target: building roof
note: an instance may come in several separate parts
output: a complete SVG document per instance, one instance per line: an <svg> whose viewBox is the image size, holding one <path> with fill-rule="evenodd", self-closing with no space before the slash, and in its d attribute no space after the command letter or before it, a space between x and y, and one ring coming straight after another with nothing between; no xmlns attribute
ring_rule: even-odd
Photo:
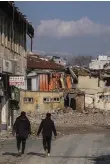
<svg viewBox="0 0 110 164"><path fill-rule="evenodd" d="M18 25L22 23L20 22L24 23L24 28L25 28L27 33L30 37L34 37L34 28L33 28L31 23L27 20L26 16L21 13L19 9L19 8L16 7L14 3L14 1L0 1L0 7L3 11L7 13L10 18L11 16L12 20L14 17L14 20Z"/></svg>
<svg viewBox="0 0 110 164"><path fill-rule="evenodd" d="M28 56L27 59L27 68L36 69L46 69L55 70L59 70L64 69L64 67L51 61L46 61L39 58L37 58L33 56Z"/></svg>

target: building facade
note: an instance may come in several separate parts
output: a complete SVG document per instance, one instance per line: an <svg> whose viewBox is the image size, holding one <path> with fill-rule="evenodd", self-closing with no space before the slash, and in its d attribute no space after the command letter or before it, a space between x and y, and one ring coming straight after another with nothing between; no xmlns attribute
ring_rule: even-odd
<svg viewBox="0 0 110 164"><path fill-rule="evenodd" d="M47 112L45 113L50 112L51 112L56 110L64 108L64 103L63 92L53 91L55 92L49 91L51 92L41 91L43 92L39 91L26 91L22 90L20 93L20 106L21 110L28 112L33 112L31 113L38 112L42 112L40 113Z"/></svg>
<svg viewBox="0 0 110 164"><path fill-rule="evenodd" d="M74 80L76 76L74 77L73 73L70 68L65 68L65 67L55 63L54 61L46 61L44 58L44 60L36 56L29 55L27 59L27 66L28 70L27 77L25 84L26 84L25 88L21 88L23 89L20 93L20 106L21 110L24 110L28 112L36 112L34 111L45 112L54 111L59 109L64 108L64 90L70 89L73 88Z"/></svg>
<svg viewBox="0 0 110 164"><path fill-rule="evenodd" d="M104 65L110 62L110 57L102 55L99 55L97 59L96 60L92 60L90 64L89 62L89 69L92 70L103 70L104 69Z"/></svg>
<svg viewBox="0 0 110 164"><path fill-rule="evenodd" d="M0 77L1 77L0 81L1 85L0 89L2 94L0 96L0 119L1 129L5 130L10 126L11 126L12 115L13 111L10 109L9 108L9 100L12 99L12 92L11 94L12 87L9 86L9 77L12 76L24 76L26 75L25 72L27 66L26 53L26 37L27 33L32 39L34 35L34 30L31 24L29 23L28 22L26 18L12 2L8 1L5 2L0 2Z"/></svg>

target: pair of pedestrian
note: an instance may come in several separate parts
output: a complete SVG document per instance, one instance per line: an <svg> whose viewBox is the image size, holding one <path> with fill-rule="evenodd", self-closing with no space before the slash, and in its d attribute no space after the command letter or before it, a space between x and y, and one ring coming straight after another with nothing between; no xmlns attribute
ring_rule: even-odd
<svg viewBox="0 0 110 164"><path fill-rule="evenodd" d="M16 120L13 127L13 133L14 137L16 134L16 136L17 143L18 155L20 155L24 154L25 151L26 141L31 134L31 125L29 119L27 117L25 112L23 112L25 111L21 112L21 114ZM51 119L51 115L52 114L48 113L46 114L46 118L42 120L37 133L37 137L42 131L43 142L43 146L45 153L46 156L50 156L51 147L52 133L53 131L55 138L57 135L56 129L54 123ZM20 152L21 144L22 142L22 149Z"/></svg>

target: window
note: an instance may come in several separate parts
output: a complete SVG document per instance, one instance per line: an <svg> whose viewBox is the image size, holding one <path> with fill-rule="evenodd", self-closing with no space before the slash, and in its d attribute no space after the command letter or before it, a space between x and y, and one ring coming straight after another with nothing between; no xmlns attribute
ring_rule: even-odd
<svg viewBox="0 0 110 164"><path fill-rule="evenodd" d="M101 95L100 94L99 99L103 101L110 102L110 95Z"/></svg>
<svg viewBox="0 0 110 164"><path fill-rule="evenodd" d="M20 48L19 49L21 55L23 52L23 36L20 32L19 38L20 36L20 42L19 40L20 44Z"/></svg>
<svg viewBox="0 0 110 164"><path fill-rule="evenodd" d="M110 79L107 79L105 83L105 86L110 87Z"/></svg>
<svg viewBox="0 0 110 164"><path fill-rule="evenodd" d="M5 23L5 46L8 47L8 29L9 31L8 27L9 29L8 25L7 20Z"/></svg>
<svg viewBox="0 0 110 164"><path fill-rule="evenodd" d="M32 82L31 78L28 78L27 81L27 90L32 90Z"/></svg>
<svg viewBox="0 0 110 164"><path fill-rule="evenodd" d="M8 22L7 30L8 42L8 47L10 50L11 46L11 25L10 24L12 23Z"/></svg>
<svg viewBox="0 0 110 164"><path fill-rule="evenodd" d="M99 98L102 99L104 98L104 95L100 95Z"/></svg>
<svg viewBox="0 0 110 164"><path fill-rule="evenodd" d="M14 35L15 31L14 30L14 26L12 29L12 49L14 52Z"/></svg>
<svg viewBox="0 0 110 164"><path fill-rule="evenodd" d="M6 67L9 68L9 62L6 61L5 64Z"/></svg>
<svg viewBox="0 0 110 164"><path fill-rule="evenodd" d="M0 16L0 41L1 43L1 39L2 29L2 18Z"/></svg>
<svg viewBox="0 0 110 164"><path fill-rule="evenodd" d="M17 54L17 29L15 27L14 39L14 49Z"/></svg>
<svg viewBox="0 0 110 164"><path fill-rule="evenodd" d="M33 103L33 101L34 101L32 97L24 97L24 103Z"/></svg>
<svg viewBox="0 0 110 164"><path fill-rule="evenodd" d="M4 46L5 37L4 36L4 27L5 29L4 23L5 23L3 18L2 16L1 22L2 26L1 31L2 35L1 36L1 42Z"/></svg>
<svg viewBox="0 0 110 164"><path fill-rule="evenodd" d="M44 103L49 103L51 101L50 97L44 97L43 100Z"/></svg>
<svg viewBox="0 0 110 164"><path fill-rule="evenodd" d="M60 102L60 98L56 97L55 97L53 101L56 102Z"/></svg>

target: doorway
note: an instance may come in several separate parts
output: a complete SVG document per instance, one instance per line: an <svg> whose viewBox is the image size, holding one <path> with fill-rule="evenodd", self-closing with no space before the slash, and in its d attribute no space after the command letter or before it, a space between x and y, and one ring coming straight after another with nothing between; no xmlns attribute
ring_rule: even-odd
<svg viewBox="0 0 110 164"><path fill-rule="evenodd" d="M75 95L72 93L68 93L70 94L66 94L64 97L64 105L65 107L69 107L73 109L74 110L76 110L76 102Z"/></svg>

